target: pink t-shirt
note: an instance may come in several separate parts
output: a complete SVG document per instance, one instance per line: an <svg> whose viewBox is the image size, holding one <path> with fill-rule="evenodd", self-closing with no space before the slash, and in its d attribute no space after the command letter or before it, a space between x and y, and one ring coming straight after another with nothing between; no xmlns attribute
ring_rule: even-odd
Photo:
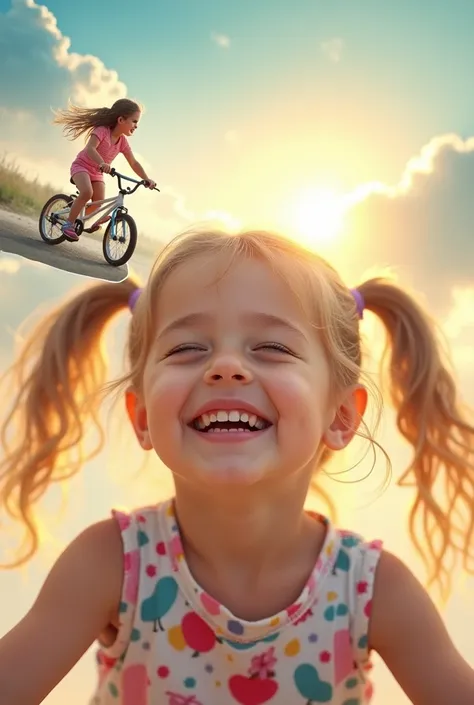
<svg viewBox="0 0 474 705"><path fill-rule="evenodd" d="M95 128L92 134L98 138L99 142L96 149L99 154L106 163L111 164L119 153L126 155L131 153L131 149L125 136L121 135L115 143L112 137L110 128L101 126L102 127ZM80 172L87 172L93 181L103 181L103 174L100 170L98 164L89 157L85 148L79 152L79 153L73 162L70 171L71 177Z"/></svg>

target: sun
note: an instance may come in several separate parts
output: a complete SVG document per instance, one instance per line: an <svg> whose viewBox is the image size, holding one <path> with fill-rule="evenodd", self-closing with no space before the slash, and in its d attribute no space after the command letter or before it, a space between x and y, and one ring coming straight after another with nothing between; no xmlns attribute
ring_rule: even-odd
<svg viewBox="0 0 474 705"><path fill-rule="evenodd" d="M299 193L293 205L290 209L291 213L289 214L291 226L297 238L301 241L305 241L308 245L329 243L335 240L341 231L347 206L342 196L329 189L316 187L307 189Z"/></svg>

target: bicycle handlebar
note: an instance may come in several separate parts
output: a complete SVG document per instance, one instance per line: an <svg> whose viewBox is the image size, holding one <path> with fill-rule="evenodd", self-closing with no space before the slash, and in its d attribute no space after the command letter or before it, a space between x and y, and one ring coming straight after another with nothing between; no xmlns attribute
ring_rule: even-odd
<svg viewBox="0 0 474 705"><path fill-rule="evenodd" d="M141 186L145 186L148 182L145 180L137 180L133 178L120 173L115 170L113 167L109 173L111 177L116 177L118 181L118 185L120 190L128 194L132 194ZM127 187L126 190L122 185L122 180L128 181L136 184L134 188ZM160 192L160 189L155 186L153 190Z"/></svg>

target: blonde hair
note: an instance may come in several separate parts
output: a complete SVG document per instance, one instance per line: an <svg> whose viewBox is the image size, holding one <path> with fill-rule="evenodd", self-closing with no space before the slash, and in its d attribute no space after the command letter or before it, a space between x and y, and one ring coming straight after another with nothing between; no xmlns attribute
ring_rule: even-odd
<svg viewBox="0 0 474 705"><path fill-rule="evenodd" d="M139 285L130 279L118 284L100 283L89 287L48 315L33 331L16 362L1 382L2 399L13 398L12 408L0 432L6 455L0 464L0 507L26 527L27 548L14 566L28 560L38 549L38 535L32 506L42 497L51 483L68 479L103 446L103 434L99 416L101 392L129 384L141 390L143 371L153 340L159 292L174 269L196 257L227 257L228 267L239 257L257 258L269 264L288 284L316 326L331 365L332 383L337 391L360 380L362 359L358 312L353 295L327 261L284 238L268 232L248 231L233 236L219 231L190 231L179 236L162 251L136 304L128 332L128 371L119 381L107 384L107 367L102 346L103 333L114 316L128 307L129 296ZM367 309L378 317L387 333L384 358L389 394L395 408L398 430L413 448L410 463L398 483L415 487L415 498L409 520L410 534L428 569L428 584L435 583L445 597L450 591L452 565L461 557L465 569L470 571L473 556L474 494L474 429L458 400L455 384L438 342L435 325L417 302L398 285L382 278L373 278L358 285ZM97 445L85 458L81 443L91 421L98 434ZM9 381L17 384L13 397L8 397L2 386ZM444 489L444 498L437 497L438 482Z"/></svg>
<svg viewBox="0 0 474 705"><path fill-rule="evenodd" d="M86 108L73 105L70 105L68 109L55 111L55 117L52 124L63 125L63 132L69 139L73 140L77 139L80 135L86 134L87 139L91 135L95 128L104 126L112 129L116 126L117 122L120 117L128 118L137 112L141 112L142 108L138 103L129 99L123 98L116 101L111 107L91 108Z"/></svg>

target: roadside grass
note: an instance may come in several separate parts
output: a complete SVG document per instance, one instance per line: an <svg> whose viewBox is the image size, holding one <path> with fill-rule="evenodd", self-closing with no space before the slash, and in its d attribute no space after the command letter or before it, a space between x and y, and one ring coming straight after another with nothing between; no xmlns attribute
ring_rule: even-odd
<svg viewBox="0 0 474 705"><path fill-rule="evenodd" d="M5 154L0 159L0 204L3 208L33 216L39 214L43 205L46 201L56 190L53 185L40 183L37 178L33 180L26 177L14 160L10 160Z"/></svg>

